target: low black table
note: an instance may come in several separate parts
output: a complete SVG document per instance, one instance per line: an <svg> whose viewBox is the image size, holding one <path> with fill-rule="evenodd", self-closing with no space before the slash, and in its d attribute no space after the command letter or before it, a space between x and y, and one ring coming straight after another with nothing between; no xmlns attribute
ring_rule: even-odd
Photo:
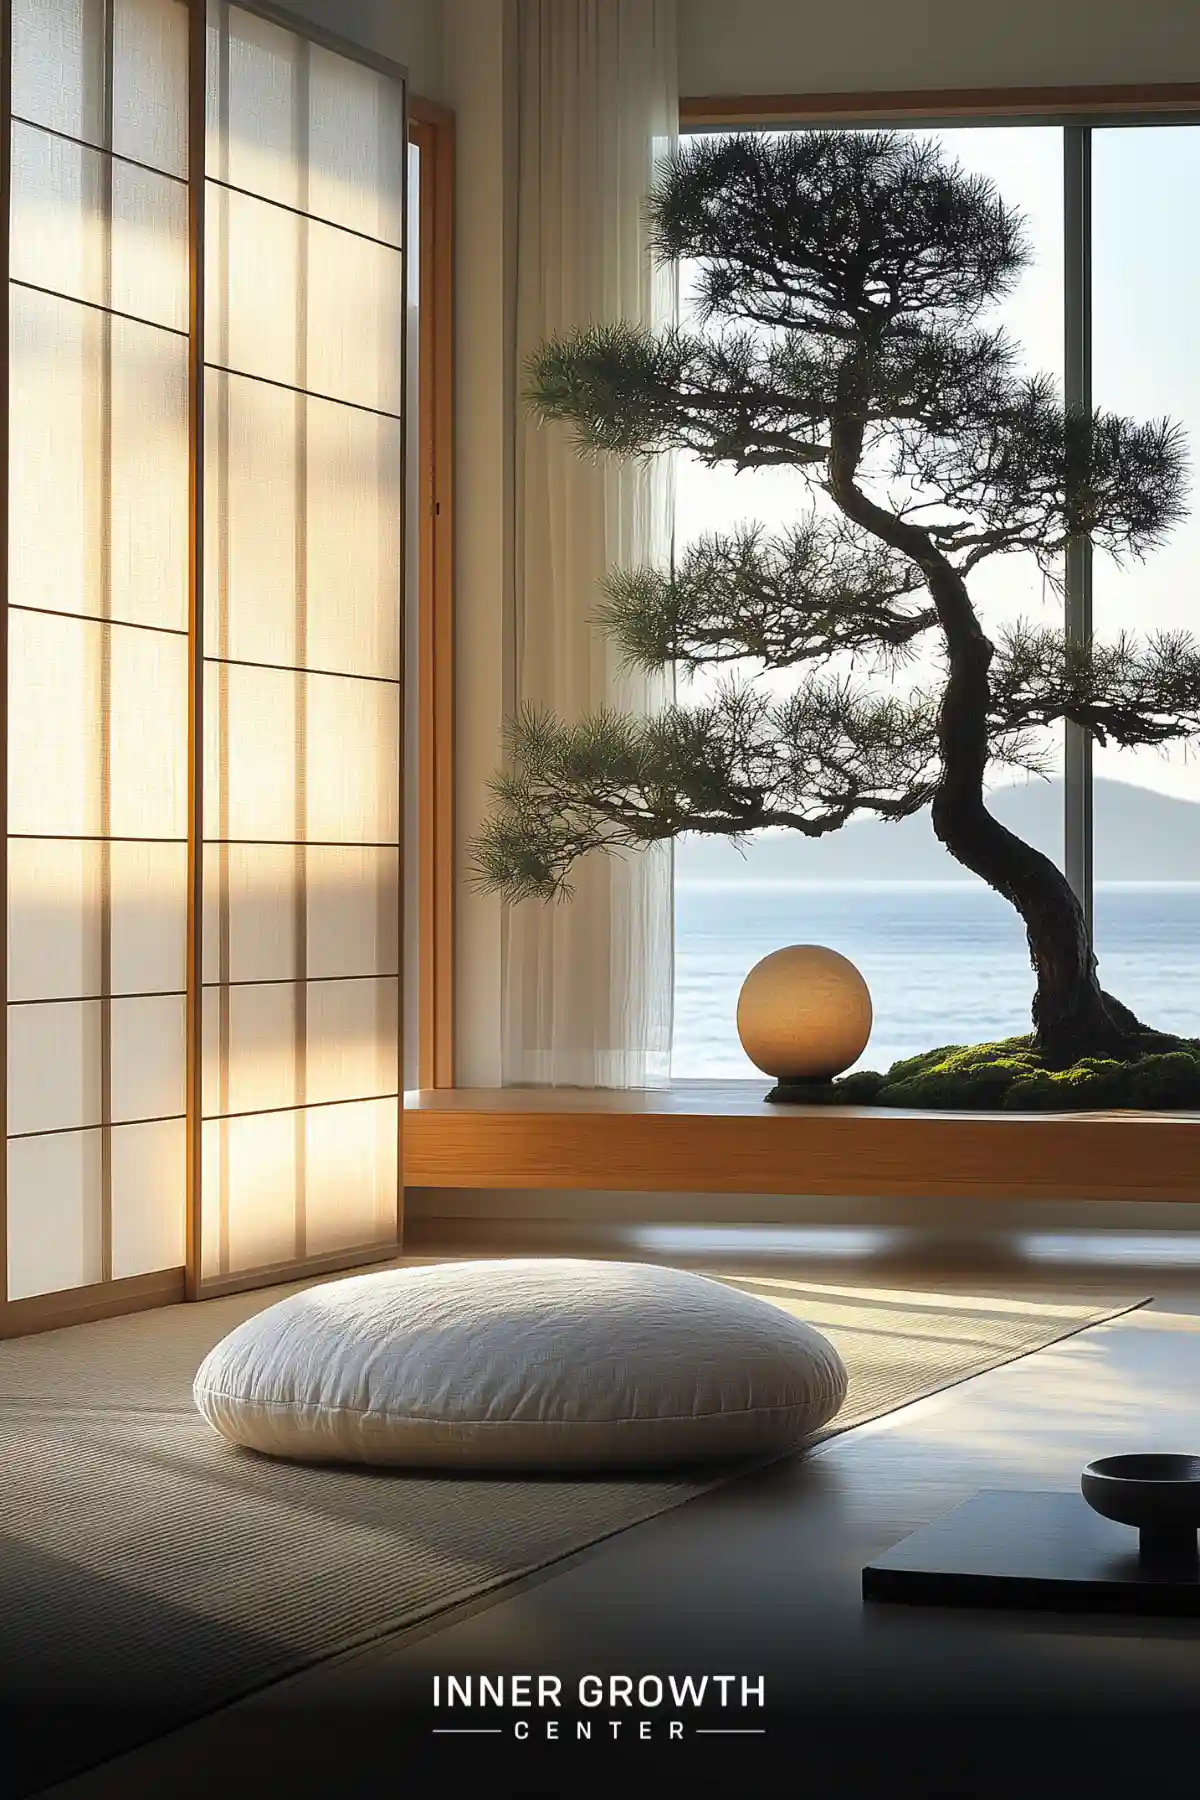
<svg viewBox="0 0 1200 1800"><path fill-rule="evenodd" d="M950 1606L991 1607L1200 1617L1200 1562L1195 1557L1148 1563L1139 1558L1137 1531L1097 1515L1078 1492L984 1491L899 1542L862 1570L863 1600Z"/></svg>

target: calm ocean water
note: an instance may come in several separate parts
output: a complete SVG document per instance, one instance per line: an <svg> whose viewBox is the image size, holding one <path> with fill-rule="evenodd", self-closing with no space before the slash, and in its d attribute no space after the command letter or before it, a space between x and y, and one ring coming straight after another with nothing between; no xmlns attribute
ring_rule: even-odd
<svg viewBox="0 0 1200 1800"><path fill-rule="evenodd" d="M818 943L840 951L857 964L871 989L875 1025L860 1067L886 1069L892 1061L945 1043L984 1041L1029 1030L1033 979L1021 925L1013 910L987 887L963 881L942 883L777 884L678 882L676 889L676 975L673 1074L679 1077L756 1075L736 1038L735 1013L740 983L757 959L789 943ZM1200 884L1098 884L1095 903L1095 938L1102 982L1151 1024L1200 1037Z"/></svg>

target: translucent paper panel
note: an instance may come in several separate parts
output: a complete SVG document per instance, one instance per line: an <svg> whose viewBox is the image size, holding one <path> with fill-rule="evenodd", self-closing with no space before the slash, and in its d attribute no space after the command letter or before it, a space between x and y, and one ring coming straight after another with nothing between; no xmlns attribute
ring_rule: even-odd
<svg viewBox="0 0 1200 1800"><path fill-rule="evenodd" d="M186 845L13 839L8 850L8 992L10 1000L77 999L101 994L106 972L111 994L182 992L186 977Z"/></svg>
<svg viewBox="0 0 1200 1800"><path fill-rule="evenodd" d="M188 516L186 339L147 325L116 319L74 302L15 287L11 295L11 602L16 604L186 629Z"/></svg>
<svg viewBox="0 0 1200 1800"><path fill-rule="evenodd" d="M204 981L261 982L293 979L298 966L298 933L304 932L304 966L310 978L395 975L398 965L398 851L376 848L308 846L298 851L289 846L235 844L209 847L205 850Z"/></svg>
<svg viewBox="0 0 1200 1800"><path fill-rule="evenodd" d="M208 197L208 249L206 259L207 359L246 373L363 406L398 414L401 410L403 355L403 261L399 252L237 192L209 184Z"/></svg>
<svg viewBox="0 0 1200 1800"><path fill-rule="evenodd" d="M400 671L400 609L403 586L402 427L398 421L210 370L207 379L207 508L219 525L206 538L206 644L212 653L241 660L397 679Z"/></svg>
<svg viewBox="0 0 1200 1800"><path fill-rule="evenodd" d="M380 848L318 846L307 851L307 967L311 978L398 973L400 864L398 851Z"/></svg>
<svg viewBox="0 0 1200 1800"><path fill-rule="evenodd" d="M395 843L399 837L399 689L392 684L235 666L208 665L205 683L207 836L251 840L312 840L336 843Z"/></svg>
<svg viewBox="0 0 1200 1800"><path fill-rule="evenodd" d="M182 1266L185 1260L185 1210L182 1202L186 1187L186 1124L182 1118L116 1127L111 1134L112 1195L111 1208L111 1248L112 1274L115 1279Z"/></svg>
<svg viewBox="0 0 1200 1800"><path fill-rule="evenodd" d="M13 1300L99 1282L103 1274L103 1168L102 1135L99 1131L75 1131L44 1137L10 1140L7 1147L8 1297Z"/></svg>
<svg viewBox="0 0 1200 1800"><path fill-rule="evenodd" d="M326 677L302 677L307 693L307 797L308 837L317 841L375 843L399 842L400 720L400 690L392 684Z"/></svg>
<svg viewBox="0 0 1200 1800"><path fill-rule="evenodd" d="M116 1127L109 1135L108 1175L100 1130L75 1131L10 1141L8 1148L8 1216L9 1298L17 1299L95 1283L104 1278L103 1246L106 1187L111 1231L111 1277L117 1279L180 1266L184 1263L184 1206L186 1135L183 1119Z"/></svg>
<svg viewBox="0 0 1200 1800"><path fill-rule="evenodd" d="M205 754L206 836L223 838L291 841L308 836L306 813L302 805L305 707L303 685L309 678L274 671L208 664L205 671Z"/></svg>
<svg viewBox="0 0 1200 1800"><path fill-rule="evenodd" d="M396 979L375 981L311 981L305 986L306 1039L305 1096L308 1103L322 1106L331 1102L396 1094L400 1086L398 1016L399 983Z"/></svg>
<svg viewBox="0 0 1200 1800"><path fill-rule="evenodd" d="M208 11L206 170L211 175L289 206L301 206L304 199L304 162L296 154L302 140L300 118L308 113L300 104L307 82L308 47L295 33L220 0L211 0Z"/></svg>
<svg viewBox="0 0 1200 1800"><path fill-rule="evenodd" d="M29 126L13 126L11 270L13 278L181 331L187 330L187 188L181 183Z"/></svg>
<svg viewBox="0 0 1200 1800"><path fill-rule="evenodd" d="M401 87L393 78L313 45L311 49L309 140L308 208L313 214L397 246L402 242L404 219L404 183L406 136Z"/></svg>
<svg viewBox="0 0 1200 1800"><path fill-rule="evenodd" d="M304 1255L296 1114L270 1113L204 1124L202 1134L202 1273L208 1279L228 1272L268 1267L301 1259Z"/></svg>
<svg viewBox="0 0 1200 1800"><path fill-rule="evenodd" d="M207 168L204 722L203 1271L208 1276L281 1266L329 1251L395 1240L397 1185L399 817L403 557L403 188L406 163L402 87L221 0L209 6Z"/></svg>
<svg viewBox="0 0 1200 1800"><path fill-rule="evenodd" d="M32 612L12 611L9 623L9 830L16 835L83 837L96 836L185 838L187 826L187 646L184 637Z"/></svg>
<svg viewBox="0 0 1200 1800"><path fill-rule="evenodd" d="M207 168L210 176L398 246L403 225L404 124L401 87L389 77L298 38L295 34L233 6L213 4L209 11ZM308 156L296 154L302 143Z"/></svg>
<svg viewBox="0 0 1200 1800"><path fill-rule="evenodd" d="M394 1242L397 1231L398 1099L386 1099L353 1106L315 1107L305 1115L306 1188L306 1251L309 1256L327 1255L347 1246Z"/></svg>
<svg viewBox="0 0 1200 1800"><path fill-rule="evenodd" d="M164 1118L185 1111L184 997L156 996L98 1001L10 1005L8 1012L8 1125L10 1136L66 1130L112 1122Z"/></svg>
<svg viewBox="0 0 1200 1800"><path fill-rule="evenodd" d="M12 0L12 106L15 114L181 177L186 175L188 30L187 7L178 0L111 0L112 32L109 40L105 26L106 0Z"/></svg>
<svg viewBox="0 0 1200 1800"><path fill-rule="evenodd" d="M13 0L11 402L8 732L8 1108L10 1293L16 1298L178 1265L183 1261L187 818L189 484L187 300L187 122L188 8L177 0Z"/></svg>
<svg viewBox="0 0 1200 1800"><path fill-rule="evenodd" d="M397 981L325 981L207 989L204 998L204 1109L206 1117L392 1095L399 1087L397 1052Z"/></svg>
<svg viewBox="0 0 1200 1800"><path fill-rule="evenodd" d="M315 1107L302 1112L268 1113L206 1123L203 1129L203 1200L202 1271L208 1279L232 1269L266 1268L304 1258L395 1241L397 1222L397 1151L398 1101L391 1099L341 1106Z"/></svg>
<svg viewBox="0 0 1200 1800"><path fill-rule="evenodd" d="M297 897L301 887L297 850L289 845L255 844L206 845L203 855L204 885L203 949L205 982L263 982L294 979L297 968Z"/></svg>

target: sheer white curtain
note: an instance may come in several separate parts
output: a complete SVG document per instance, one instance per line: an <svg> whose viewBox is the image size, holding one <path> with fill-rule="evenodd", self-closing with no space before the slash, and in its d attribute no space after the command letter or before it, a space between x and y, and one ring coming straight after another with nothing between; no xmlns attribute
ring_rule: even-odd
<svg viewBox="0 0 1200 1800"><path fill-rule="evenodd" d="M621 319L659 325L675 319L678 289L673 273L654 265L648 249L643 203L658 162L678 141L675 0L519 0L518 175L516 267L515 626L514 701L539 703L570 719L607 704L637 713L653 710L672 693L669 678L629 675L593 623L606 571L670 558L674 486L668 458L641 465L582 459L567 426L540 427L520 401L527 359L545 337L587 324ZM506 1084L631 1087L664 1085L669 1078L673 987L673 862L669 845L620 856L586 858L572 872L573 898L561 903L525 902L508 910L505 920L503 1078Z"/></svg>

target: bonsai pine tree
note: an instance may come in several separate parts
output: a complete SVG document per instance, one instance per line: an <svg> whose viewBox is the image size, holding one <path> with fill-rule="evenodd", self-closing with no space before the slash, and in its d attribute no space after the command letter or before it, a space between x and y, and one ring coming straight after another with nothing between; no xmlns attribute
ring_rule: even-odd
<svg viewBox="0 0 1200 1800"><path fill-rule="evenodd" d="M691 832L740 838L772 825L817 838L861 814L894 820L929 806L934 832L951 856L1009 901L1024 922L1036 982L1030 1039L1008 1041L1025 1076L1165 1053L1200 1049L1152 1030L1102 986L1080 903L1061 870L989 812L986 781L997 767L1043 768L1045 729L1069 719L1103 744L1156 745L1200 733L1200 648L1179 632L1086 646L1028 623L988 636L972 580L988 559L1027 552L1060 592L1066 547L1079 538L1117 559L1145 557L1185 514L1186 452L1178 426L1066 409L1050 378L1020 373L1016 347L988 312L1013 287L1029 257L1022 221L988 182L946 159L936 144L889 133L822 131L691 140L666 166L648 201L655 255L698 268L696 327L655 332L617 323L547 342L531 362L528 400L543 421L567 421L585 453L635 457L687 451L707 467L794 469L809 492L792 528L773 538L755 524L691 544L670 568L634 568L610 578L598 621L631 663L650 669L735 665L714 697L640 721L610 713L570 722L528 709L510 723L508 770L493 781L496 805L474 848L479 879L511 899L568 895L571 865L591 851L618 852ZM906 692L888 677L924 645L936 650L937 682ZM795 670L795 687L782 699L764 692L754 675Z"/></svg>

